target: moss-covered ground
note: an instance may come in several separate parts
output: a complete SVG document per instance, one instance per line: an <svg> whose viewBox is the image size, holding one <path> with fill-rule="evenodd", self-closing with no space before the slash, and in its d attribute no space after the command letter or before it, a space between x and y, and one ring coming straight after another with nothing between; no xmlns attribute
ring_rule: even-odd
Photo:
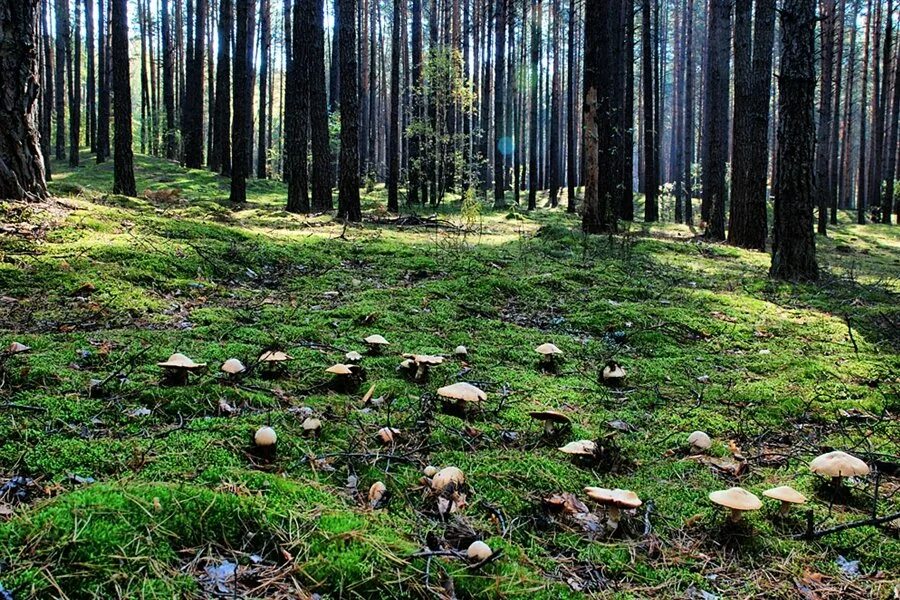
<svg viewBox="0 0 900 600"><path fill-rule="evenodd" d="M44 206L3 205L0 241L0 344L25 343L32 351L3 358L0 403L0 584L17 598L175 598L223 595L253 598L456 597L460 598L675 597L892 597L900 580L900 522L855 528L810 541L799 540L810 508L817 530L869 517L877 485L878 515L900 511L900 302L900 230L890 226L841 224L817 242L823 280L812 286L768 281L768 255L703 242L687 226L635 224L616 238L583 237L574 216L546 208L530 213L466 209L451 200L435 212L452 227L342 226L327 215L305 217L284 213L284 187L276 182L252 182L247 206L230 207L225 179L137 156L140 199L111 196L112 165L95 166L88 156L75 173L57 163L51 188L58 199ZM771 500L736 527L707 498L708 492L738 484L756 493L786 483L808 496L809 505L780 519ZM420 479L425 465L458 466L468 477L467 505L444 522ZM360 338L378 332L391 342L390 351L362 359L367 380L353 393L332 393L325 370L350 350L366 351ZM810 458L832 448L856 453L881 474L847 480L840 496L807 469ZM613 536L602 527L606 515L581 492L584 485L633 489L645 502ZM453 381L471 381L489 393L484 409L463 419L442 411L434 390ZM295 358L274 376L257 367L236 384L220 377L219 364L233 356L251 366L266 349L286 350ZM431 546L464 546L475 535L502 554L478 569L449 556L412 557ZM183 387L164 386L155 363L178 351L210 366ZM420 385L395 370L404 352L442 354L449 359ZM563 491L577 494L598 516L574 519L548 511L542 499ZM571 430L547 440L528 411L554 408L572 416ZM602 439L603 459L589 465L575 462L555 448L576 439ZM252 434L266 423L278 431L277 456L269 465L254 455ZM565 352L557 374L542 373L533 347L550 340ZM691 458L685 439L695 428L708 432L715 442L707 458ZM624 388L610 391L597 376L611 358L629 373ZM390 500L375 511L368 506L367 491L377 479L387 484ZM383 216L383 189L365 194L366 214ZM374 432L389 424L403 433L394 446L379 445ZM322 419L321 436L304 438L301 424L308 413ZM236 563L239 581L216 575ZM470 351L464 362L451 354L460 343Z"/></svg>

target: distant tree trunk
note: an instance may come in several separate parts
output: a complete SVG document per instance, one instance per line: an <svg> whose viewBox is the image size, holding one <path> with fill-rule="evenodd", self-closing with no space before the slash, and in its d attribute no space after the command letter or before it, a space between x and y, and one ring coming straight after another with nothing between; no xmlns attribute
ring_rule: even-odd
<svg viewBox="0 0 900 600"><path fill-rule="evenodd" d="M869 60L870 54L870 44L872 40L873 18L873 0L868 0L863 57L860 115L860 132L856 204L857 210L857 224L865 224L865 212L867 195L866 164L867 143L866 139L868 118L865 108L867 104Z"/></svg>
<svg viewBox="0 0 900 600"><path fill-rule="evenodd" d="M140 136L140 149L141 153L147 153L147 146L149 139L149 125L150 99L147 66L147 28L149 21L149 17L148 12L145 8L148 2L138 0L137 6L140 40L140 87L141 109Z"/></svg>
<svg viewBox="0 0 900 600"><path fill-rule="evenodd" d="M768 234L766 200L769 113L775 16L775 0L756 0L752 47L749 40L750 26L750 0L738 0L736 4L735 29L735 87L732 172L732 198L728 238L731 245L764 251Z"/></svg>
<svg viewBox="0 0 900 600"><path fill-rule="evenodd" d="M821 64L821 85L819 99L817 139L816 144L816 194L818 209L818 234L827 236L828 211L831 204L831 172L829 162L831 151L831 136L833 88L834 50L835 0L823 0L820 30Z"/></svg>
<svg viewBox="0 0 900 600"><path fill-rule="evenodd" d="M191 90L184 97L183 122L184 138L183 142L185 166L189 168L201 168L203 161L203 133L204 111L203 107L205 32L207 17L207 0L196 0L196 13L193 39L189 41L188 48L186 84Z"/></svg>
<svg viewBox="0 0 900 600"><path fill-rule="evenodd" d="M213 136L216 141L210 159L210 169L228 177L231 173L231 51L233 16L232 0L220 0L218 28L218 55L216 67L216 78L215 131ZM167 115L170 114L167 100ZM174 154L174 143L171 150Z"/></svg>
<svg viewBox="0 0 900 600"><path fill-rule="evenodd" d="M880 25L876 26L873 60L874 67L873 72L875 89L873 93L871 114L873 121L872 133L873 139L869 172L869 180L867 206L874 207L880 206L884 167L885 116L890 96L890 82L893 28L893 0L888 0L887 8L882 17L880 1L878 7L877 24L886 21L883 45L879 40ZM879 48L883 52L881 63L878 58Z"/></svg>
<svg viewBox="0 0 900 600"><path fill-rule="evenodd" d="M233 67L234 112L232 127L232 173L230 191L230 202L237 204L246 202L246 180L249 168L248 152L250 147L249 124L251 109L250 89L252 85L249 66L250 42L249 38L250 16L255 10L255 0L238 0L236 4L236 23Z"/></svg>
<svg viewBox="0 0 900 600"><path fill-rule="evenodd" d="M56 160L64 160L66 156L66 132L65 128L66 100L66 71L69 42L69 17L68 0L56 0L55 4L56 30L56 94L55 102L56 106Z"/></svg>
<svg viewBox="0 0 900 600"><path fill-rule="evenodd" d="M548 166L548 177L550 206L555 208L558 204L560 182L561 159L560 134L562 107L561 73L561 58L560 25L562 17L560 0L552 0L552 17L553 21L552 30L553 73L550 85L551 90L550 99L550 116Z"/></svg>
<svg viewBox="0 0 900 600"><path fill-rule="evenodd" d="M685 87L683 117L684 138L683 143L684 148L683 152L684 190L683 196L684 222L689 225L693 225L693 176L694 152L694 108L695 104L694 81L695 77L694 54L694 0L687 0L685 55Z"/></svg>
<svg viewBox="0 0 900 600"><path fill-rule="evenodd" d="M831 130L830 135L829 182L830 223L834 225L838 224L837 215L840 172L839 161L840 131L839 133L843 76L845 24L846 18L846 0L840 0L838 11L835 16L835 22L833 36L833 42L835 46L834 73L834 89Z"/></svg>
<svg viewBox="0 0 900 600"><path fill-rule="evenodd" d="M330 112L335 112L339 110L340 98L340 30L341 23L340 0L333 0L334 23L333 28L330 69L329 74L329 108Z"/></svg>
<svg viewBox="0 0 900 600"><path fill-rule="evenodd" d="M51 138L54 98L54 90L53 73L54 69L53 52L50 33L51 30L49 0L40 0L41 8L42 54L41 69L42 67L41 112L40 141L46 178L49 182L51 175Z"/></svg>
<svg viewBox="0 0 900 600"><path fill-rule="evenodd" d="M507 0L496 0L496 45L494 99L494 202L495 207L502 208L506 206L505 193L505 152L510 145L510 140L506 139L506 86L505 82L506 68L506 46Z"/></svg>
<svg viewBox="0 0 900 600"><path fill-rule="evenodd" d="M634 164L634 101L635 13L631 0L627 0L622 12L624 25L622 29L625 36L624 85L625 98L624 103L622 131L623 136L623 162L622 167L623 191L617 212L620 219L630 222L634 220L634 180L633 176Z"/></svg>
<svg viewBox="0 0 900 600"><path fill-rule="evenodd" d="M94 23L94 0L85 0L85 38L87 61L86 102L85 106L86 130L86 142L92 153L96 151L96 85Z"/></svg>
<svg viewBox="0 0 900 600"><path fill-rule="evenodd" d="M423 81L423 25L421 0L412 0L412 31L411 35L412 45L412 67L413 77L412 108L413 118L418 124L424 116L422 87ZM413 205L419 203L419 194L423 171L422 167L423 159L420 151L422 140L417 128L415 128L410 143L411 160L409 170L408 204ZM427 196L427 186L422 186L423 198L423 204Z"/></svg>
<svg viewBox="0 0 900 600"><path fill-rule="evenodd" d="M332 192L332 159L330 145L324 53L325 36L324 27L324 7L323 0L310 0L312 7L312 16L311 23L313 28L308 37L311 55L310 66L310 134L313 159L312 166L312 209L318 212L331 211L333 207Z"/></svg>
<svg viewBox="0 0 900 600"><path fill-rule="evenodd" d="M0 165L0 199L38 201L48 197L38 124L37 103L40 87L38 68L39 45L38 40L38 0L16 0L5 4L0 10L0 70L3 74L4 85L0 97Z"/></svg>
<svg viewBox="0 0 900 600"><path fill-rule="evenodd" d="M207 104L208 109L206 121L206 145L207 167L211 169L212 156L215 149L219 144L215 137L215 127L216 119L215 110L217 89L215 83L216 75L215 71L214 50L213 40L216 29L216 19L217 9L215 1L210 1L208 5L206 46L206 70ZM158 97L154 102L158 107ZM158 109L155 114L158 116Z"/></svg>
<svg viewBox="0 0 900 600"><path fill-rule="evenodd" d="M657 147L656 146L656 119L654 115L655 94L654 79L655 68L653 62L653 38L651 20L651 5L650 0L642 0L642 73L643 95L644 143L645 177L645 205L644 218L645 222L656 222L659 217L657 194L659 188Z"/></svg>
<svg viewBox="0 0 900 600"><path fill-rule="evenodd" d="M778 170L779 174L775 192L774 243L770 276L786 280L812 281L818 279L813 226L815 137L814 104L816 79L815 74L815 4L814 0L784 0L781 15L782 48L779 79Z"/></svg>
<svg viewBox="0 0 900 600"><path fill-rule="evenodd" d="M132 135L132 111L130 81L127 0L112 0L112 52L115 136L114 141L114 178L113 193L129 196L136 196L136 189L133 164Z"/></svg>
<svg viewBox="0 0 900 600"><path fill-rule="evenodd" d="M621 112L624 101L624 80L617 77L617 69L603 67L604 60L611 64L624 59L624 33L621 26L621 12L624 8L623 0L600 1L596 11L589 5L585 15L584 107L584 172L585 186L582 223L582 230L589 235L616 231L615 205L621 194Z"/></svg>
<svg viewBox="0 0 900 600"><path fill-rule="evenodd" d="M260 0L260 60L259 83L260 92L258 112L258 121L259 125L257 151L257 179L268 179L268 161L269 143L266 126L268 103L267 98L271 44L270 25L271 19L269 5L269 0Z"/></svg>
<svg viewBox="0 0 900 600"><path fill-rule="evenodd" d="M399 212L399 182L400 160L399 151L400 121L400 56L401 0L393 0L393 7L391 55L390 110L390 123L388 157L389 162L388 185L388 211Z"/></svg>
<svg viewBox="0 0 900 600"><path fill-rule="evenodd" d="M293 68L288 77L288 97L289 125L286 150L286 158L288 177L288 188L287 211L298 213L308 213L310 209L308 167L309 126L310 112L309 67L311 60L310 46L305 37L313 26L310 6L312 0L297 0L294 5Z"/></svg>
<svg viewBox="0 0 900 600"><path fill-rule="evenodd" d="M340 89L341 133L339 185L338 217L351 222L361 221L359 174L359 105L356 39L356 19L352 17L357 14L357 0L340 0L340 13L346 17L341 20L340 34Z"/></svg>
<svg viewBox="0 0 900 600"><path fill-rule="evenodd" d="M728 120L730 65L729 54L731 0L710 0L706 66L707 72L704 113L704 148L702 217L707 222L706 237L712 240L725 240L726 166L728 151Z"/></svg>
<svg viewBox="0 0 900 600"><path fill-rule="evenodd" d="M674 183L674 219L676 223L684 223L684 213L683 209L684 201L683 192L685 183L683 178L684 172L682 167L683 163L684 121L682 113L684 109L684 96L685 57L686 17L688 0L681 0L681 11L676 20L675 65L674 88L672 105L673 111L669 169Z"/></svg>
<svg viewBox="0 0 900 600"><path fill-rule="evenodd" d="M536 194L538 186L538 114L539 110L538 97L538 73L540 50L542 7L541 0L533 0L530 53L530 67L531 75L529 80L530 90L530 99L531 107L529 129L529 179L528 210L534 210L536 206Z"/></svg>
<svg viewBox="0 0 900 600"><path fill-rule="evenodd" d="M567 69L568 73L567 92L567 162L566 169L567 191L567 213L575 213L577 208L576 188L577 180L577 165L578 149L576 139L576 101L577 79L575 64L575 49L576 9L575 0L569 0L568 14Z"/></svg>
<svg viewBox="0 0 900 600"><path fill-rule="evenodd" d="M850 208L850 197L852 189L851 160L852 155L854 91L856 70L857 52L857 19L861 0L850 0L853 7L850 20L851 28L849 47L849 58L847 62L847 84L844 89L844 95L843 116L841 128L841 150L839 162L840 166L838 188L838 206L842 209ZM833 216L836 225L836 210Z"/></svg>
<svg viewBox="0 0 900 600"><path fill-rule="evenodd" d="M98 5L98 102L96 163L103 163L109 155L110 145L109 141L110 113L110 79L109 32L106 8L108 0L99 0ZM57 77L57 89L60 82Z"/></svg>
<svg viewBox="0 0 900 600"><path fill-rule="evenodd" d="M165 157L171 161L177 158L177 145L175 131L175 117L174 74L174 59L172 43L171 21L169 0L162 0L162 34L162 50L163 60L162 71L163 103L166 117L165 144ZM221 57L222 47L220 38L219 52ZM230 0L222 0L223 5ZM105 0L100 0L101 4Z"/></svg>
<svg viewBox="0 0 900 600"><path fill-rule="evenodd" d="M894 88L889 116L890 120L886 146L886 156L883 175L885 181L883 199L881 204L882 222L886 224L891 224L894 204L894 189L896 170L898 135L898 119L900 119L900 78L900 52L898 52L894 61Z"/></svg>

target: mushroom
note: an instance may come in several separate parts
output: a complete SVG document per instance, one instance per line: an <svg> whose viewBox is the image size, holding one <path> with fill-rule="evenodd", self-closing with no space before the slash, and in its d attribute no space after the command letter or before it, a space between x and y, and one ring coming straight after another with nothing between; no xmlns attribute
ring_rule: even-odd
<svg viewBox="0 0 900 600"><path fill-rule="evenodd" d="M321 429L321 423L320 419L312 417L307 417L302 424L302 428L304 431L304 435L310 435L317 438Z"/></svg>
<svg viewBox="0 0 900 600"><path fill-rule="evenodd" d="M255 432L254 441L258 455L266 461L271 460L274 456L276 447L277 437L276 433L273 428L266 426L262 426Z"/></svg>
<svg viewBox="0 0 900 600"><path fill-rule="evenodd" d="M339 363L328 368L324 371L334 376L332 383L334 388L340 391L349 391L358 386L360 380L359 375L360 368L356 365L348 365Z"/></svg>
<svg viewBox="0 0 900 600"><path fill-rule="evenodd" d="M552 370L556 365L555 363L557 356L561 356L563 353L557 346L551 343L544 343L535 348L536 352L541 355L540 363L542 368L546 370Z"/></svg>
<svg viewBox="0 0 900 600"><path fill-rule="evenodd" d="M432 488L439 493L452 484L456 489L465 483L465 477L463 472L456 467L450 466L442 469L434 474L432 481Z"/></svg>
<svg viewBox="0 0 900 600"><path fill-rule="evenodd" d="M605 384L611 387L618 387L624 382L626 375L625 371L616 361L609 361L602 372L602 379Z"/></svg>
<svg viewBox="0 0 900 600"><path fill-rule="evenodd" d="M235 358L232 358L225 361L221 367L221 371L225 373L230 377L234 377L245 372L247 367L239 360Z"/></svg>
<svg viewBox="0 0 900 600"><path fill-rule="evenodd" d="M378 334L374 334L364 338L365 343L368 345L370 353L375 354L380 353L385 346L389 345L389 342L382 336Z"/></svg>
<svg viewBox="0 0 900 600"><path fill-rule="evenodd" d="M427 477L431 478L432 477L438 472L437 468L431 465L427 465L423 470L423 474Z"/></svg>
<svg viewBox="0 0 900 600"><path fill-rule="evenodd" d="M486 393L475 386L465 382L458 382L438 389L437 394L441 397L457 401L461 403L473 403L477 404L487 399Z"/></svg>
<svg viewBox="0 0 900 600"><path fill-rule="evenodd" d="M188 375L189 372L205 368L206 363L197 363L185 355L180 353L175 353L170 356L167 361L157 363L157 365L165 370L166 374L166 380L174 385L183 385L187 383Z"/></svg>
<svg viewBox="0 0 900 600"><path fill-rule="evenodd" d="M428 375L428 371L431 366L436 366L442 364L444 359L440 356L430 355L408 354L404 354L405 358L412 361L416 368L414 379L418 382L424 381ZM405 362L400 366L407 369L411 366Z"/></svg>
<svg viewBox="0 0 900 600"><path fill-rule="evenodd" d="M384 427L379 429L376 435L381 442L385 444L390 444L394 442L395 437L400 435L400 430L395 428L389 427Z"/></svg>
<svg viewBox="0 0 900 600"><path fill-rule="evenodd" d="M596 450L596 442L589 440L580 440L571 442L562 447L558 448L561 452L572 455L587 456L592 456Z"/></svg>
<svg viewBox="0 0 900 600"><path fill-rule="evenodd" d="M471 560L477 562L481 562L486 560L491 557L493 553L490 547L484 541L473 541L467 549L467 557Z"/></svg>
<svg viewBox="0 0 900 600"><path fill-rule="evenodd" d="M375 481L369 489L368 495L369 503L372 508L376 508L380 504L387 494L387 487L382 481Z"/></svg>
<svg viewBox="0 0 900 600"><path fill-rule="evenodd" d="M259 447L263 447L274 446L277 441L277 435L273 428L269 426L262 426L255 432L254 439L255 444Z"/></svg>
<svg viewBox="0 0 900 600"><path fill-rule="evenodd" d="M642 501L633 491L621 489L611 489L596 487L585 487L584 490L587 496L602 506L607 508L611 522L617 526L621 517L621 509L633 509L642 505Z"/></svg>
<svg viewBox="0 0 900 600"><path fill-rule="evenodd" d="M6 347L5 353L11 355L28 352L31 348L19 342L13 342Z"/></svg>
<svg viewBox="0 0 900 600"><path fill-rule="evenodd" d="M762 504L758 497L752 493L740 487L733 487L729 489L714 491L709 494L709 499L714 503L727 508L731 509L730 520L734 523L740 522L743 512L757 510L761 508Z"/></svg>
<svg viewBox="0 0 900 600"><path fill-rule="evenodd" d="M533 411L528 413L531 418L544 422L544 433L549 436L553 434L555 430L555 425L559 424L563 426L570 424L570 420L569 417L562 413L554 410L546 410L542 411Z"/></svg>
<svg viewBox="0 0 900 600"><path fill-rule="evenodd" d="M870 471L868 465L863 461L847 453L835 450L819 456L810 462L810 468L812 472L824 476L831 477L833 485L836 489L840 487L841 483L841 478L846 477L867 475Z"/></svg>
<svg viewBox="0 0 900 600"><path fill-rule="evenodd" d="M462 358L467 357L468 353L466 346L462 345L458 345L454 351L454 355L458 358Z"/></svg>
<svg viewBox="0 0 900 600"><path fill-rule="evenodd" d="M359 352L355 351L350 351L345 354L345 359L348 363L353 364L358 364L362 360L363 356Z"/></svg>
<svg viewBox="0 0 900 600"><path fill-rule="evenodd" d="M282 351L266 351L260 355L258 361L262 363L278 363L290 361L293 357Z"/></svg>
<svg viewBox="0 0 900 600"><path fill-rule="evenodd" d="M687 440L692 449L696 451L701 451L708 450L712 444L711 438L704 432L699 430L691 433Z"/></svg>
<svg viewBox="0 0 900 600"><path fill-rule="evenodd" d="M779 510L779 514L783 516L788 512L792 504L804 504L806 500L805 496L789 486L780 486L763 491L763 495L781 502Z"/></svg>

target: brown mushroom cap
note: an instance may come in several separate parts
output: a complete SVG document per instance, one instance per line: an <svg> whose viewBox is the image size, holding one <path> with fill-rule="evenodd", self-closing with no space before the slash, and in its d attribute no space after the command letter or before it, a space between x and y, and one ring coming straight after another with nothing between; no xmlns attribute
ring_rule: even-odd
<svg viewBox="0 0 900 600"><path fill-rule="evenodd" d="M434 355L406 354L402 355L407 359L411 359L415 364L420 365L434 366L442 364L444 361L443 357Z"/></svg>
<svg viewBox="0 0 900 600"><path fill-rule="evenodd" d="M465 382L459 382L454 384L442 387L437 390L437 394L442 397L465 402L479 403L487 399L486 393L475 386Z"/></svg>
<svg viewBox="0 0 900 600"><path fill-rule="evenodd" d="M173 369L190 370L202 368L206 366L206 363L197 363L185 355L180 353L176 353L171 355L167 361L157 363L157 366L164 368Z"/></svg>
<svg viewBox="0 0 900 600"><path fill-rule="evenodd" d="M221 367L221 371L233 375L238 374L243 372L247 369L239 359L232 358L225 361Z"/></svg>
<svg viewBox="0 0 900 600"><path fill-rule="evenodd" d="M575 455L592 455L596 450L596 443L591 440L580 440L571 442L562 447L558 448L563 453Z"/></svg>
<svg viewBox="0 0 900 600"><path fill-rule="evenodd" d="M810 468L813 473L830 477L846 477L867 475L870 471L868 465L863 461L847 453L840 451L833 451L816 457L810 464Z"/></svg>
<svg viewBox="0 0 900 600"><path fill-rule="evenodd" d="M608 365L603 369L602 376L605 381L623 380L626 376L626 372L618 363L613 363Z"/></svg>
<svg viewBox="0 0 900 600"><path fill-rule="evenodd" d="M528 413L531 418L542 421L547 421L560 424L565 424L570 423L570 418L563 413L553 410L545 410L541 411L532 411Z"/></svg>
<svg viewBox="0 0 900 600"><path fill-rule="evenodd" d="M379 429L376 435L383 443L388 444L393 442L396 435L397 437L402 432L398 429L390 427L384 427Z"/></svg>
<svg viewBox="0 0 900 600"><path fill-rule="evenodd" d="M794 504L802 504L806 502L806 497L796 490L789 486L781 486L769 489L762 492L763 496L765 496L783 502Z"/></svg>
<svg viewBox="0 0 900 600"><path fill-rule="evenodd" d="M602 505L629 509L638 507L642 505L642 501L633 491L616 488L611 489L596 487L585 487L584 490L588 497Z"/></svg>
<svg viewBox="0 0 900 600"><path fill-rule="evenodd" d="M536 352L546 357L554 355L559 355L563 354L562 350L552 343L544 343L535 348Z"/></svg>
<svg viewBox="0 0 900 600"><path fill-rule="evenodd" d="M687 442L693 447L703 450L709 449L712 444L711 438L703 431L694 431L689 436Z"/></svg>
<svg viewBox="0 0 900 600"><path fill-rule="evenodd" d="M6 353L10 354L14 354L23 353L29 351L31 348L19 342L12 342L6 349Z"/></svg>
<svg viewBox="0 0 900 600"><path fill-rule="evenodd" d="M380 481L376 481L370 488L368 494L370 505L375 506L383 499L387 491L386 485Z"/></svg>
<svg viewBox="0 0 900 600"><path fill-rule="evenodd" d="M458 487L462 485L465 481L464 473L456 467L450 466L442 469L435 474L432 480L432 486L434 490L441 491L446 487L452 484L456 485Z"/></svg>
<svg viewBox="0 0 900 600"><path fill-rule="evenodd" d="M372 346L385 345L389 345L389 343L382 335L378 334L372 334L363 339L368 345Z"/></svg>
<svg viewBox="0 0 900 600"><path fill-rule="evenodd" d="M287 361L292 360L293 357L282 351L267 351L259 356L259 362L283 362Z"/></svg>
<svg viewBox="0 0 900 600"><path fill-rule="evenodd" d="M342 364L336 364L326 369L326 373L343 376L351 375L353 372L349 365Z"/></svg>
<svg viewBox="0 0 900 600"><path fill-rule="evenodd" d="M258 446L263 447L275 445L277 441L277 435L273 428L267 426L263 426L256 431L254 437L255 444Z"/></svg>
<svg viewBox="0 0 900 600"><path fill-rule="evenodd" d="M729 489L711 492L708 497L713 503L738 511L746 511L757 510L761 508L762 504L759 498L752 493L739 487L733 487Z"/></svg>

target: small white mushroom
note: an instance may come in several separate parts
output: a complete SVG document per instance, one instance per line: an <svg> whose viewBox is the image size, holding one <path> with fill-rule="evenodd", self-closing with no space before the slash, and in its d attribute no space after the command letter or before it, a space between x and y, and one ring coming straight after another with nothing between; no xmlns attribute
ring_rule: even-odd
<svg viewBox="0 0 900 600"><path fill-rule="evenodd" d="M474 541L469 546L467 550L467 557L474 562L480 562L486 560L491 557L493 553L490 547L484 541Z"/></svg>
<svg viewBox="0 0 900 600"><path fill-rule="evenodd" d="M277 441L277 435L274 429L268 426L261 426L255 433L254 438L255 444L259 447L267 447L274 446Z"/></svg>
<svg viewBox="0 0 900 600"><path fill-rule="evenodd" d="M707 450L711 447L712 443L711 439L705 432L697 430L691 433L688 438L688 442L693 449L698 451Z"/></svg>

